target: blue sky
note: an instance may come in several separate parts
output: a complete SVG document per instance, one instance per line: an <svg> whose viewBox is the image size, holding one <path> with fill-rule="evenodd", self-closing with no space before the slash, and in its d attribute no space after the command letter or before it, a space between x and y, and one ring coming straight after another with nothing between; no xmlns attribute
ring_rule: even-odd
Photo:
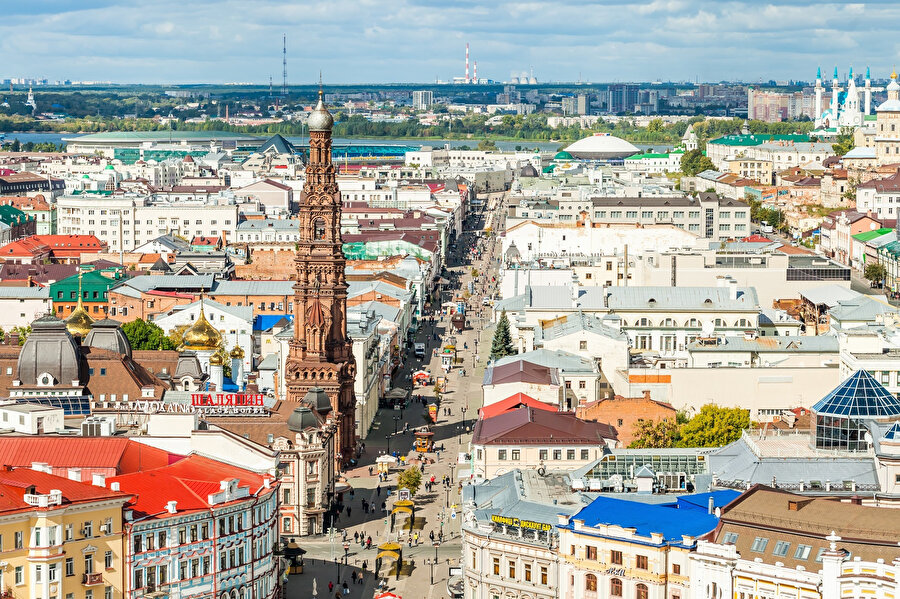
<svg viewBox="0 0 900 599"><path fill-rule="evenodd" d="M566 0L481 1L459 0L153 0L2 0L0 26L0 76L152 83L204 83L281 81L281 34L288 35L288 81L292 84L314 83L321 68L326 83L424 82L463 75L466 41L480 76L502 81L532 68L540 81L586 81L768 79L813 78L818 64L830 75L836 63L843 75L852 64L858 72L871 65L873 77L885 77L900 59L900 2L851 3L657 0L650 2Z"/></svg>

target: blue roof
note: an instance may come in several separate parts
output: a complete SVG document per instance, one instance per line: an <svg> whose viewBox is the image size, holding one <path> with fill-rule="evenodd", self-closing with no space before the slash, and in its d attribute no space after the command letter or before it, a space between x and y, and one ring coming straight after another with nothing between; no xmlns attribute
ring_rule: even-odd
<svg viewBox="0 0 900 599"><path fill-rule="evenodd" d="M293 322L293 314L277 314L275 315L258 315L255 319L253 326L253 330L258 331L268 331L280 321L283 319L287 319L288 321Z"/></svg>
<svg viewBox="0 0 900 599"><path fill-rule="evenodd" d="M888 431L884 434L884 439L891 441L900 441L900 421L894 423Z"/></svg>
<svg viewBox="0 0 900 599"><path fill-rule="evenodd" d="M654 533L663 534L664 544L683 546L682 535L698 537L712 531L718 524L718 517L707 513L708 498L711 494L717 503L730 502L739 493L732 491L719 492L699 494L694 501L690 501L690 496L680 496L675 504L653 505L636 501L630 501L601 496L569 519L569 523L559 528L574 529L573 520L583 520L586 527L593 527L601 525L612 525L635 529L638 536L649 538ZM701 510L696 503L704 503ZM585 534L592 534L588 531L581 530ZM731 493L735 496L726 495L722 493Z"/></svg>
<svg viewBox="0 0 900 599"><path fill-rule="evenodd" d="M900 416L900 401L870 374L866 370L857 371L812 407L812 411L818 415L828 415L854 417L872 417L876 418Z"/></svg>

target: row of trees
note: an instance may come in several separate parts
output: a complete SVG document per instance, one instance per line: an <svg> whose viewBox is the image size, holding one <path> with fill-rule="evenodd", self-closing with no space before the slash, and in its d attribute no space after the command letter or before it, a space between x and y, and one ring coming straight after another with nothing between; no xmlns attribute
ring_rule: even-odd
<svg viewBox="0 0 900 599"><path fill-rule="evenodd" d="M677 413L675 420L654 421L650 420L638 420L633 429L635 440L631 443L630 448L670 448L719 447L737 440L741 437L741 433L750 426L749 412L740 408L724 408L709 404L702 407L699 413L690 419L682 412Z"/></svg>

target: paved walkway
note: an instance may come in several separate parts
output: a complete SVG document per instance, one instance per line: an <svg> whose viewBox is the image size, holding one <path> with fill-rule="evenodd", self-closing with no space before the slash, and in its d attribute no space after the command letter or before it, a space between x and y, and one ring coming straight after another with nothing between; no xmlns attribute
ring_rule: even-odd
<svg viewBox="0 0 900 599"><path fill-rule="evenodd" d="M437 421L431 428L436 446L444 450L426 455L435 462L424 464L423 485L415 496L416 520L412 536L399 528L407 522L407 515L397 514L395 530L391 533L388 513L396 497L397 470L384 483L369 473L379 455L396 451L414 461L412 429L425 425L427 409L421 402L431 403L435 400L432 386L414 388L409 406L402 410L379 410L369 434L358 467L345 473L354 490L353 495L345 498L345 511L338 517L335 534L299 539L300 546L306 550L304 573L290 576L286 592L289 598L312 598L313 580L317 583L317 597L333 597L343 583L347 583L351 599L373 597L378 584L408 599L449 597L447 586L450 567L460 565L460 511L458 507L460 482L469 476L470 465L460 458L468 451L472 427L481 403L481 383L491 340L490 309L482 306L481 296L492 289L491 277L496 276L496 254L501 250L496 235L484 241L480 259L470 259L478 252L469 253L477 238L470 232L459 236L456 253L450 256L447 270L452 284L444 293L443 301L447 301L466 291L474 268L480 272L468 310L470 328L460 332L450 331L449 317L436 315L434 323L423 322L415 341L427 343L426 358L423 363L408 353L402 370L395 376L399 386L409 386L406 376L424 366L435 376L444 373L434 350L449 342L454 343L464 363L447 374L447 387L441 398ZM401 543L405 567L399 578L383 578L391 562L385 558L378 580L374 574L377 546L388 541ZM483 230L483 217L468 226L469 231ZM436 480L430 493L424 485L433 475ZM353 573L362 576L363 584L352 584ZM429 534L443 540L435 549ZM444 476L451 476L450 486L440 484ZM371 506L369 513L363 512L363 500ZM368 550L363 544L370 536L373 544ZM336 587L329 596L328 582ZM338 565L345 557L346 538L346 565ZM411 430L403 433L406 423Z"/></svg>

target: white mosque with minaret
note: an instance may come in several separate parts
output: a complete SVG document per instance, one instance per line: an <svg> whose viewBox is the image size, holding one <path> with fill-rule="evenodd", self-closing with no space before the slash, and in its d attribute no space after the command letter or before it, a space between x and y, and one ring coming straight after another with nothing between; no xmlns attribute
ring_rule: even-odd
<svg viewBox="0 0 900 599"><path fill-rule="evenodd" d="M823 102L826 90L822 77L821 68L818 69L815 86L815 125L817 129L838 129L846 127L856 128L865 126L866 115L872 115L872 93L882 91L883 88L872 87L869 68L867 67L863 88L858 88L854 79L852 66L846 84L842 85L838 77L838 70L835 66L831 88L830 101L828 107L824 109Z"/></svg>

